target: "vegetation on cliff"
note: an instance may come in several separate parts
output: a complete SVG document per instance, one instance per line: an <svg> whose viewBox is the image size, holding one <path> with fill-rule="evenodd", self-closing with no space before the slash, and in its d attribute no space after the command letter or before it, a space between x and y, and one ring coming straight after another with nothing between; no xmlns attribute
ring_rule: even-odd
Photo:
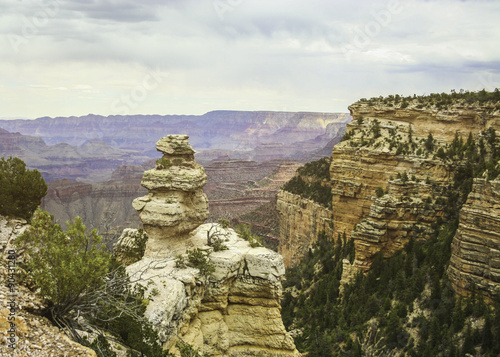
<svg viewBox="0 0 500 357"><path fill-rule="evenodd" d="M53 223L53 217L45 211L37 210L31 221L31 225L26 232L17 238L16 245L23 250L26 258L22 266L25 272L24 281L47 303L43 313L56 325L65 330L75 340L96 350L99 356L114 356L104 336L104 330L123 344L131 348L131 355L164 356L157 334L143 316L148 302L140 285L133 285L123 266L116 263L112 255L106 251L101 238L95 229L88 233L79 216L72 222L68 222L68 229L64 232L57 223ZM82 338L79 331L90 331L96 333L98 337L91 342Z"/></svg>
<svg viewBox="0 0 500 357"><path fill-rule="evenodd" d="M452 108L454 106L480 107L489 112L500 111L500 90L497 88L491 92L484 89L476 92L461 89L458 93L454 90L449 93L432 93L428 95L417 96L415 93L413 96L392 95L375 97L369 99L363 98L359 101L371 105L382 105L390 107L406 108L427 109L431 109L444 110Z"/></svg>
<svg viewBox="0 0 500 357"><path fill-rule="evenodd" d="M398 125L385 121L383 125L376 119L367 120L358 115L358 126L344 136L345 146L370 148L387 154L422 156L446 165L453 176L448 183L440 186L434 183L432 177L416 177L410 172L402 172L388 181L387 188L392 183L403 186L424 181L436 189L436 195L432 197L411 197L416 191L400 199L416 199L428 206L434 202L444 208L444 216L435 218L429 239L411 239L403 248L386 260L379 252L367 273L360 273L340 290L340 281L349 243L339 238L321 236L321 240L298 266L288 270L282 307L283 320L287 328L294 331L297 348L311 356L349 355L354 356L370 355L375 356L397 355L418 356L462 356L466 355L495 356L500 354L500 295L489 305L484 302L483 296L473 285L467 298L457 297L446 273L451 254L450 246L458 226L458 214L472 189L473 178L483 176L492 179L500 174L500 146L497 132L492 128L464 137L458 133L448 142L438 141L430 134L425 138L415 138L411 124L404 133L397 131ZM421 105L443 110L447 104L448 94L409 98L394 96L360 101L372 105L407 107ZM499 90L492 92L481 91L476 93L464 92L451 94L450 106L468 105L482 108L488 112L496 111L500 96ZM383 186L373 193L379 198L388 193Z"/></svg>
<svg viewBox="0 0 500 357"><path fill-rule="evenodd" d="M341 355L360 356L367 355L382 356L397 352L410 356L462 356L467 353L491 356L500 354L500 296L495 300L494 308L485 304L481 294L474 293L466 299L456 297L446 276L446 268L450 254L450 243L456 229L456 221L441 226L438 234L428 241L410 241L403 250L386 261L380 254L366 276L359 272L354 281L344 287L343 293L339 295L340 279L342 272L342 259L350 254L351 246L340 239L336 243L324 236L299 266L288 270L282 307L283 320L287 329L299 331L295 340L298 350L309 352L308 357Z"/></svg>
<svg viewBox="0 0 500 357"><path fill-rule="evenodd" d="M299 195L304 198L312 200L328 208L332 206L332 197L331 188L329 184L330 176L329 170L331 161L331 158L327 157L316 161L308 163L298 169L296 175L282 187L282 189L291 193Z"/></svg>
<svg viewBox="0 0 500 357"><path fill-rule="evenodd" d="M16 157L11 157L6 160L2 157L0 160L0 214L6 216L21 218L29 220L47 192L47 185L39 171L26 169L26 164L20 159Z"/></svg>

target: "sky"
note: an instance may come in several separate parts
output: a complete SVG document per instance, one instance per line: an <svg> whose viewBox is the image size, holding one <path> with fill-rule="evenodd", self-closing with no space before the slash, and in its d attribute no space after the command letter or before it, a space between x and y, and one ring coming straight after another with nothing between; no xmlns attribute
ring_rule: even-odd
<svg viewBox="0 0 500 357"><path fill-rule="evenodd" d="M152 0L0 0L0 118L35 118L45 116L82 116L90 113L104 115L149 114L201 114L214 110L348 112L348 106L359 99L391 94L418 95L462 89L468 90L493 89L500 86L500 1L408 0Z"/></svg>

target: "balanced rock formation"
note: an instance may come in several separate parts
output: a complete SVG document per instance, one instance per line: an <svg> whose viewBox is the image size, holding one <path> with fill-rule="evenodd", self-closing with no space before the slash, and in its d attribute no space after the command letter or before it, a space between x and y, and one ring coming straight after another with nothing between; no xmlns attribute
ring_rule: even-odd
<svg viewBox="0 0 500 357"><path fill-rule="evenodd" d="M202 224L208 214L207 199L201 190L206 181L206 176L201 166L194 162L193 155L194 151L188 143L188 137L183 135L170 135L157 142L157 148L165 154L157 163L157 167L144 173L142 185L148 189L148 195L134 200L134 207L139 211L145 230L149 236L144 257L126 268L132 280L140 276L139 283L144 285L149 300L146 315L158 332L163 348L177 354L176 342L188 343L213 356L249 356L268 355L288 357L300 355L296 349L292 338L285 329L280 315L281 281L285 272L283 260L279 254L262 247L253 247L231 229L214 224Z"/></svg>
<svg viewBox="0 0 500 357"><path fill-rule="evenodd" d="M473 188L460 212L459 221L459 227L452 243L451 249L452 253L448 272L455 291L461 295L467 295L473 285L484 294L487 300L491 300L496 294L500 293L500 176L491 182L484 178L475 178Z"/></svg>
<svg viewBox="0 0 500 357"><path fill-rule="evenodd" d="M169 135L159 140L156 145L158 151L163 152L163 157L157 161L156 167L144 173L141 185L148 190L148 195L133 200L133 207L138 211L145 230L150 235L146 248L145 256L161 253L162 250L171 249L178 243L183 241L186 236L206 220L208 216L208 200L202 189L207 181L207 177L202 166L194 161L194 151L189 144L187 135Z"/></svg>

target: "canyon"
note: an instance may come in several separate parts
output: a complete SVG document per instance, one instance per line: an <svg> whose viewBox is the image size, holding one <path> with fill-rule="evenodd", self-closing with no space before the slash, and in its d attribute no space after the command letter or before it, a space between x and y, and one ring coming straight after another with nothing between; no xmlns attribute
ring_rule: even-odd
<svg viewBox="0 0 500 357"><path fill-rule="evenodd" d="M292 266L301 260L316 241L321 230L335 239L343 235L354 240L356 257L352 265L344 263L344 272L352 277L352 269L368 271L378 253L388 259L412 240L427 240L435 233L436 222L446 219L448 211L445 194L454 182L455 171L466 164L458 159L446 159L444 153L464 143L469 135L479 141L486 140L488 131L500 132L500 114L477 104L468 105L460 101L443 110L419 107L416 99L405 106L384 103L376 98L372 101L360 100L349 107L353 120L347 124L347 135L332 150L329 183L332 194L332 204L330 210L296 193L279 191L277 204L280 220L280 235L279 252L283 255L286 266ZM449 270L455 290L465 296L474 284L490 298L500 282L498 275L498 214L495 210L498 205L497 181L487 182L483 179L475 179L474 188L460 214L460 226L452 245L452 257ZM312 178L297 173L306 182Z"/></svg>
<svg viewBox="0 0 500 357"><path fill-rule="evenodd" d="M187 133L196 151L195 157L205 168L208 178L204 191L210 200L210 219L225 218L231 219L248 213L274 200L279 187L293 176L295 169L305 162L328 154L345 132L345 125L350 119L349 114L339 113L241 112L233 111L216 111L199 116L181 115L159 116L115 116L107 117L92 115L81 117L57 118L41 118L34 120L0 120L0 127L16 133L0 129L0 156L17 156L24 160L29 168L37 168L48 182L49 190L42 204L43 208L51 212L62 225L76 216L82 217L86 226L98 228L101 234L116 238L124 227L137 227L140 223L138 215L131 207L132 200L145 192L140 183L143 171L152 167L159 154L151 148L161 135L178 132Z"/></svg>
<svg viewBox="0 0 500 357"><path fill-rule="evenodd" d="M154 115L102 116L90 114L82 117L62 117L52 118L46 117L33 120L0 120L0 128L15 133L42 138L48 146L63 143L76 147L82 146L90 140L98 140L113 148L127 151L131 150L152 158L157 158L157 153L153 149L155 142L165 135L180 133L190 136L191 143L198 153L197 160L203 165L212 160L226 155L233 159L264 161L281 158L305 158L312 153L330 144L336 137L338 141L343 134L342 129L351 117L345 113L248 112L240 111L215 111L200 115Z"/></svg>

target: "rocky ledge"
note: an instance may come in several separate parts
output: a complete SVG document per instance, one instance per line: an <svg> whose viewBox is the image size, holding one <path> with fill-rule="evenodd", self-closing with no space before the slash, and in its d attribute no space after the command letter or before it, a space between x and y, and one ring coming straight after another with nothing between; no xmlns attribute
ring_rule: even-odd
<svg viewBox="0 0 500 357"><path fill-rule="evenodd" d="M278 356L299 356L292 339L285 329L280 315L281 280L285 272L283 261L280 255L263 247L251 248L248 242L238 237L232 229L216 228L224 232L225 239L224 244L228 249L216 252L207 243L207 232L213 224L204 224L194 231L184 242L184 254L179 248L162 259L146 258L126 268L132 276L142 275L147 287L150 300L146 313L147 318L152 322L158 331L165 349L175 352L177 341L182 340L214 356L255 356L260 354ZM186 259L186 252L199 249L206 255L216 270L205 277L198 268L179 265L180 254Z"/></svg>

